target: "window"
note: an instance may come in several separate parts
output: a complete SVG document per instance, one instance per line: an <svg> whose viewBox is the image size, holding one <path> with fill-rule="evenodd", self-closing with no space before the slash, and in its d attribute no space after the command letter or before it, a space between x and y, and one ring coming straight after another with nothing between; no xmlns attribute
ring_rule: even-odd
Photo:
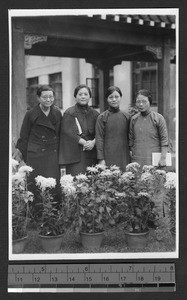
<svg viewBox="0 0 187 300"><path fill-rule="evenodd" d="M92 101L91 106L97 108L99 105L99 79L97 78L86 78L86 85L91 89L92 97Z"/></svg>
<svg viewBox="0 0 187 300"><path fill-rule="evenodd" d="M134 62L133 65L133 102L135 102L135 97L138 90L143 89L147 89L151 91L153 98L152 105L156 106L158 103L157 83L157 65L156 63L148 62Z"/></svg>
<svg viewBox="0 0 187 300"><path fill-rule="evenodd" d="M28 110L35 106L35 105L39 103L38 102L36 94L38 86L38 77L34 77L32 78L28 78L27 81L26 93L27 103L27 108Z"/></svg>
<svg viewBox="0 0 187 300"><path fill-rule="evenodd" d="M62 109L63 107L62 90L62 73L60 72L58 73L50 74L49 77L49 85L54 89L55 93L55 100L54 104L60 108Z"/></svg>

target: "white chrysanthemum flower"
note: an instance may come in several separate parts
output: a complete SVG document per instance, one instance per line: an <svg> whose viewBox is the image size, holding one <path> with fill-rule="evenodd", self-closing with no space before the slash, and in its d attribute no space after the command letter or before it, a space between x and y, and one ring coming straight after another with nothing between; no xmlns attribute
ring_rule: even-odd
<svg viewBox="0 0 187 300"><path fill-rule="evenodd" d="M134 162L132 163L131 163L126 166L126 170L127 172L131 172L135 171L135 172L139 170L140 168L140 164L136 163L138 162Z"/></svg>
<svg viewBox="0 0 187 300"><path fill-rule="evenodd" d="M146 182L150 181L154 178L153 177L149 172L146 172L142 174L140 178L141 181Z"/></svg>
<svg viewBox="0 0 187 300"><path fill-rule="evenodd" d="M13 175L12 176L12 183L16 183L15 182L19 183L23 183L25 179L25 173L20 173L18 172Z"/></svg>
<svg viewBox="0 0 187 300"><path fill-rule="evenodd" d="M134 175L133 172L124 172L121 177L120 180L120 181L124 182L122 181L127 182L130 181L128 180L134 179Z"/></svg>
<svg viewBox="0 0 187 300"><path fill-rule="evenodd" d="M107 166L102 164L98 164L94 167L98 170L104 170L108 167Z"/></svg>
<svg viewBox="0 0 187 300"><path fill-rule="evenodd" d="M150 196L148 193L144 192L139 192L137 195L140 197L145 197L149 198Z"/></svg>
<svg viewBox="0 0 187 300"><path fill-rule="evenodd" d="M69 196L70 195L74 195L76 191L76 187L75 189L74 185L70 184L67 184L67 185L63 187L63 191L65 194L65 195Z"/></svg>
<svg viewBox="0 0 187 300"><path fill-rule="evenodd" d="M56 184L56 179L52 178L53 177L46 178L42 176L38 175L40 176L38 176L35 178L36 184L42 191L44 191L48 188L53 189L51 188L55 188Z"/></svg>
<svg viewBox="0 0 187 300"><path fill-rule="evenodd" d="M98 175L101 177L108 177L112 176L112 172L108 169L107 169L103 171Z"/></svg>
<svg viewBox="0 0 187 300"><path fill-rule="evenodd" d="M97 173L98 171L98 170L97 166L93 167L88 167L85 169L89 172L93 173Z"/></svg>
<svg viewBox="0 0 187 300"><path fill-rule="evenodd" d="M154 166L150 165L144 165L142 169L143 172L149 172L153 170L154 168Z"/></svg>
<svg viewBox="0 0 187 300"><path fill-rule="evenodd" d="M155 170L155 173L159 175L166 176L166 171L165 170L161 170L157 169L159 170Z"/></svg>
<svg viewBox="0 0 187 300"><path fill-rule="evenodd" d="M176 188L176 173L174 172L168 172L166 175L166 182L164 186L168 189Z"/></svg>
<svg viewBox="0 0 187 300"><path fill-rule="evenodd" d="M25 193L25 195L24 199L25 203L26 203L30 202L28 201L33 202L34 198L34 194L32 192L28 191Z"/></svg>
<svg viewBox="0 0 187 300"><path fill-rule="evenodd" d="M120 173L120 168L119 167L115 165L111 165L110 168L110 170L114 172L115 171L119 171Z"/></svg>
<svg viewBox="0 0 187 300"><path fill-rule="evenodd" d="M112 174L117 176L121 174L121 171L116 169L117 170L112 171Z"/></svg>
<svg viewBox="0 0 187 300"><path fill-rule="evenodd" d="M61 187L65 187L65 186L73 183L74 177L72 175L68 174L67 175L63 175L60 180L60 183Z"/></svg>
<svg viewBox="0 0 187 300"><path fill-rule="evenodd" d="M76 176L76 179L79 181L85 181L89 178L84 174L80 174Z"/></svg>
<svg viewBox="0 0 187 300"><path fill-rule="evenodd" d="M33 168L29 166L25 165L23 167L22 165L19 169L20 174L21 173L25 173L28 174L33 171Z"/></svg>

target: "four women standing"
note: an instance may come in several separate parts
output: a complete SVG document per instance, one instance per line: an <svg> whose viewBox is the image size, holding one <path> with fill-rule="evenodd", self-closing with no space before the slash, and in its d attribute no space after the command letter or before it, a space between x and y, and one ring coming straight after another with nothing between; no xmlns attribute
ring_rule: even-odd
<svg viewBox="0 0 187 300"><path fill-rule="evenodd" d="M120 110L120 104L122 96L122 92L118 87L114 86L109 87L106 93L106 97L109 107L107 110L100 114L88 105L92 96L90 88L83 84L75 87L74 96L76 100L75 105L67 109L62 117L60 110L53 105L54 101L54 92L52 88L48 86L42 86L37 91L37 96L39 101L38 105L26 113L21 129L20 136L17 143L17 153L18 157L23 159L28 165L32 166L34 170L31 175L30 182L33 186L35 177L39 175L56 178L58 184L60 175L59 166L66 166L66 173L74 176L85 172L87 167L94 165L99 161L100 164L113 165L118 165L123 172L130 159L129 145L132 152L132 162L137 162L141 165L148 165L152 164L152 152L161 152L160 166L164 167L168 143L168 137L166 123L162 115L150 110L152 99L151 93L147 90L140 90L137 94L136 102L139 112L130 119L128 114Z"/></svg>

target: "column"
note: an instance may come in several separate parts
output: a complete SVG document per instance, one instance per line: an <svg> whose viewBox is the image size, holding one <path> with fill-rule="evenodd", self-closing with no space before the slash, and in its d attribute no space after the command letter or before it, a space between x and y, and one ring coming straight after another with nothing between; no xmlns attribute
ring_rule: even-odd
<svg viewBox="0 0 187 300"><path fill-rule="evenodd" d="M24 40L24 34L22 30L13 29L12 34L12 76L11 93L11 97L10 102L12 109L12 119L11 117L12 125L12 139L16 142L19 135L20 130L23 118L26 112L26 95L25 72L25 63Z"/></svg>
<svg viewBox="0 0 187 300"><path fill-rule="evenodd" d="M107 109L108 106L107 101L105 98L105 94L110 84L109 75L109 67L107 65L103 64L100 66L99 75L99 101L100 111L102 112Z"/></svg>
<svg viewBox="0 0 187 300"><path fill-rule="evenodd" d="M170 43L169 39L168 39L164 41L164 43L162 51L162 58L158 63L158 112L162 114L166 120L168 128L169 128L169 124L170 104Z"/></svg>

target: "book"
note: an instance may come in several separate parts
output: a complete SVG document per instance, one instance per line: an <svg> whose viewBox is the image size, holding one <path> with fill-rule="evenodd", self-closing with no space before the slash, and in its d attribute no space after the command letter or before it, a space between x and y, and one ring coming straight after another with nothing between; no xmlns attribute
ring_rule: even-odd
<svg viewBox="0 0 187 300"><path fill-rule="evenodd" d="M158 163L160 159L161 155L161 153L159 152L156 152L152 153L152 165L154 166L158 166ZM167 152L166 157L166 166L172 166L172 164L171 153Z"/></svg>

